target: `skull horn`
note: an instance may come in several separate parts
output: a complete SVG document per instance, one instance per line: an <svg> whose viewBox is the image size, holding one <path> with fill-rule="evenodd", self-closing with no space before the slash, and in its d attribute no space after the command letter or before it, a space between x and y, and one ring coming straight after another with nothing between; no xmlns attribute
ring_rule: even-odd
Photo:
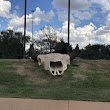
<svg viewBox="0 0 110 110"><path fill-rule="evenodd" d="M37 61L37 57L38 55L35 50L34 48L34 44L30 44L29 55L34 61Z"/></svg>
<svg viewBox="0 0 110 110"><path fill-rule="evenodd" d="M77 44L75 48L69 55L70 57L70 61L71 61L77 57L79 53L79 45Z"/></svg>

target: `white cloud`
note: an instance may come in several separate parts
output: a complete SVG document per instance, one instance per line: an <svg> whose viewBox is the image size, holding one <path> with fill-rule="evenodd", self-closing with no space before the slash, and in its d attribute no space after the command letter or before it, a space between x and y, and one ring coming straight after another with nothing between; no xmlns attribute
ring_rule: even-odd
<svg viewBox="0 0 110 110"><path fill-rule="evenodd" d="M73 46L73 47L78 43L80 47L81 48L89 44L90 43L92 44L97 43L101 43L110 44L110 23L110 13L107 17L105 23L105 25L103 25L99 28L97 29L95 25L92 23L89 24L82 27L76 27L75 28L76 24L80 24L81 21L79 20L90 20L96 13L94 10L91 10L91 6L93 6L95 2L95 4L99 4L102 9L106 12L110 10L110 0L75 0L71 0L71 13L70 36L70 42ZM67 23L68 18L68 14L67 10L68 6L68 0L53 0L52 4L57 10L58 19L63 22L63 24L60 30L61 31L57 30L57 32L59 37L63 37L65 41L67 41L68 35L67 36L68 25L68 21ZM8 28L12 29L15 27L17 27L19 31L25 31L23 30L24 22L24 16L19 17L15 11L13 14L10 14L11 7L11 3L9 1L1 0L0 1L0 16L4 17L8 17L8 15L12 17L13 18L9 21ZM38 6L33 14L33 17L34 25L39 25L41 21L50 22L52 19L55 15L53 11L51 10L48 12L42 11ZM30 15L27 15L27 28L31 28L32 22L32 14L28 14ZM32 33L27 31L26 33L30 36L32 36ZM20 8L16 6L15 8L17 9ZM95 10L98 11L99 11L100 10ZM96 21L97 17L95 20ZM101 19L103 19L102 17ZM99 18L98 20L100 20ZM98 14L98 12L97 13Z"/></svg>
<svg viewBox="0 0 110 110"><path fill-rule="evenodd" d="M96 15L96 12L94 11L89 11L91 12L85 11L84 12L80 11L77 10L72 12L73 16L74 16L80 19L81 20L85 20L83 19L88 20L92 18L95 13Z"/></svg>
<svg viewBox="0 0 110 110"><path fill-rule="evenodd" d="M16 8L17 10L21 8L19 6L15 6L15 10Z"/></svg>
<svg viewBox="0 0 110 110"><path fill-rule="evenodd" d="M110 31L108 30L106 30L106 26L103 26L99 28L95 28L97 27L92 23L89 24L84 26L85 27L75 27L75 25L76 24L72 23L70 25L70 42L74 48L76 44L80 44L79 45L80 48L84 48L86 46L90 43L91 44L98 44L96 43L101 44L110 44ZM60 39L62 37L67 43L68 35L68 22L64 22L66 23L63 23L62 28L61 27L60 32L58 29L57 34L58 35Z"/></svg>
<svg viewBox="0 0 110 110"><path fill-rule="evenodd" d="M54 14L54 13L51 9L51 11L47 13L43 11L42 12L38 6L33 14L33 25L40 25L38 24L42 21L41 20L47 21L45 22L48 22L53 18ZM9 22L8 27L12 28L16 27L21 28L24 26L24 15L21 17L20 17L16 15L15 14ZM26 15L27 20L26 18L27 22L26 20L27 26L27 28L30 28L32 25L32 14L28 14L30 15Z"/></svg>
<svg viewBox="0 0 110 110"><path fill-rule="evenodd" d="M91 7L91 5L97 4L101 6L100 8L101 8L105 11L110 10L110 0L71 0L71 10L86 10ZM67 9L68 7L68 0L53 0L52 5L53 3L53 6L57 9Z"/></svg>
<svg viewBox="0 0 110 110"><path fill-rule="evenodd" d="M12 28L13 29L15 27L23 27L24 19L24 17L19 17L17 16L13 18L9 21L8 28Z"/></svg>
<svg viewBox="0 0 110 110"><path fill-rule="evenodd" d="M24 26L24 14L22 17L14 16L9 22L8 27L12 27L13 30L14 27L23 28ZM30 28L32 25L32 15L30 14L28 15L26 15L26 24L27 28ZM34 24L34 25L38 25L41 20L37 18L36 18L33 20Z"/></svg>
<svg viewBox="0 0 110 110"><path fill-rule="evenodd" d="M103 26L99 28L95 31L95 34L96 36L103 35L107 34L109 31L110 30L106 30L106 26Z"/></svg>
<svg viewBox="0 0 110 110"><path fill-rule="evenodd" d="M108 17L107 15L105 25L102 26L95 31L95 34L99 36L100 35L105 35L109 33L110 33L110 14L108 14Z"/></svg>
<svg viewBox="0 0 110 110"><path fill-rule="evenodd" d="M1 17L5 17L9 18L10 16L11 4L9 1L1 0L0 1L0 15Z"/></svg>
<svg viewBox="0 0 110 110"><path fill-rule="evenodd" d="M92 10L91 11L91 6L93 7L94 4L98 4L104 13L110 10L110 0L100 0L102 1L96 0L71 0L71 16L70 33L70 42L73 46L73 47L78 43L80 47L80 48L84 47L90 43L93 44L97 43L106 44L110 44L110 26L110 13L107 17L105 23L105 25L101 25L101 27L100 28L96 28L96 26L92 23L89 24L82 27L75 27L76 23L77 24L75 20L76 20L77 17L77 21L78 20L80 24L81 21L79 20L90 20L97 12L97 17L98 15L98 11L100 10L93 11L96 9ZM59 20L64 22L60 31L58 30L57 29L57 33L59 37L63 37L66 42L68 37L67 30L68 30L67 13L68 13L66 9L68 8L68 1L66 0L53 0L53 4L56 9L58 9L57 12ZM102 18L101 18L97 20L104 19ZM97 19L96 17L95 21Z"/></svg>
<svg viewBox="0 0 110 110"><path fill-rule="evenodd" d="M108 30L110 30L110 14L108 14L107 18L106 16L106 21L105 25L106 25L105 29Z"/></svg>
<svg viewBox="0 0 110 110"><path fill-rule="evenodd" d="M57 13L59 21L60 21L64 22L68 20L68 12L66 11L58 11ZM80 24L80 21L79 20L74 18L72 14L70 16L70 21L75 24Z"/></svg>
<svg viewBox="0 0 110 110"><path fill-rule="evenodd" d="M93 4L89 1L91 0L71 0L70 2L71 8L70 6L71 10L70 19L71 23L80 24L80 20L90 20L96 13L96 11L92 10L90 10L90 6ZM64 22L68 20L68 0L53 0L52 5L53 3L53 5L57 10L58 20Z"/></svg>
<svg viewBox="0 0 110 110"><path fill-rule="evenodd" d="M82 48L89 44L89 43L93 44L98 43L100 43L101 39L100 42L98 36L96 39L95 33L94 33L96 29L96 26L92 23L89 24L84 26L85 27L75 27L75 24L71 23L70 26L70 42L74 48L76 45L77 44L79 44L79 47ZM62 37L67 43L68 35L68 22L64 22L66 23L63 23L61 30L62 31L57 31L57 35L58 35L60 39ZM104 38L103 41L105 40Z"/></svg>
<svg viewBox="0 0 110 110"><path fill-rule="evenodd" d="M74 47L77 45L75 44L79 44L80 49L81 48L84 48L86 46L90 43L91 44L110 44L110 39L109 35L110 37L110 32L108 31L106 31L104 30L105 26L103 26L99 28L96 27L93 23L89 23L89 24L82 27L75 27L75 24L74 23L70 23L70 44ZM58 39L63 38L66 43L68 40L68 23L67 21L62 24L62 28L61 28L57 30L56 30L58 38ZM37 35L37 32L36 33Z"/></svg>
<svg viewBox="0 0 110 110"><path fill-rule="evenodd" d="M71 0L71 4L70 2L71 6L70 6L72 10L76 10L87 9L91 4L92 3L88 1L90 0ZM68 0L53 0L52 5L53 3L53 6L57 9L67 9L68 7Z"/></svg>
<svg viewBox="0 0 110 110"><path fill-rule="evenodd" d="M33 14L33 17L36 18L36 17L47 22L49 22L55 15L53 11L51 10L49 10L51 11L46 13L45 11L41 11L39 7L38 6Z"/></svg>
<svg viewBox="0 0 110 110"><path fill-rule="evenodd" d="M110 10L110 0L91 0L92 3L95 3L101 5L103 10Z"/></svg>
<svg viewBox="0 0 110 110"><path fill-rule="evenodd" d="M100 33L96 33L95 36L95 40L97 40L97 42L101 44L105 44L108 45L109 44L110 46L110 32L105 32L103 29L102 32L99 28L98 31ZM101 33L102 33L102 34L101 35Z"/></svg>
<svg viewBox="0 0 110 110"><path fill-rule="evenodd" d="M94 34L96 38L96 40L97 38L99 42L103 44L110 44L110 14L109 14L106 19L106 21L105 25L98 28L94 33Z"/></svg>
<svg viewBox="0 0 110 110"><path fill-rule="evenodd" d="M26 36L30 36L31 37L32 36L32 32L26 30ZM22 32L24 35L24 28L20 28L15 31Z"/></svg>

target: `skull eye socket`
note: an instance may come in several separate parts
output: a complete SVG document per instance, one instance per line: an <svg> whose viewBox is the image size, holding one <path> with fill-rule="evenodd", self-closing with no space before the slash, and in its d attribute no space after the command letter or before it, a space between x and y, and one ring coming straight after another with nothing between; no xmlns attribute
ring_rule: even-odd
<svg viewBox="0 0 110 110"><path fill-rule="evenodd" d="M54 71L51 72L54 74Z"/></svg>
<svg viewBox="0 0 110 110"><path fill-rule="evenodd" d="M59 73L62 73L62 71L59 71Z"/></svg>
<svg viewBox="0 0 110 110"><path fill-rule="evenodd" d="M58 62L50 62L50 67L54 68L57 67L62 67L63 66L61 61L56 61Z"/></svg>

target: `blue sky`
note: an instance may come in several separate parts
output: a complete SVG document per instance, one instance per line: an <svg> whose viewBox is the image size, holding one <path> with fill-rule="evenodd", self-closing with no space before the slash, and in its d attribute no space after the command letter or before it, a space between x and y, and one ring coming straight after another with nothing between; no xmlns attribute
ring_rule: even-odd
<svg viewBox="0 0 110 110"><path fill-rule="evenodd" d="M93 44L99 43L102 44L110 44L110 0L70 0L71 2L71 15L70 34L70 42L74 48L75 44L79 44L80 48L82 48L90 43ZM57 33L59 39L63 37L64 40L67 41L67 37L68 21L67 23L68 12L67 8L68 4L68 0L27 0L27 35L33 36L32 35L32 27L31 29L32 23L32 14L31 10L34 10L33 16L34 26L34 30L33 28L34 34L34 38L37 39L37 33L39 33L39 30L45 26L52 26ZM12 29L16 31L20 31L23 32L24 8L24 0L0 0L0 31L8 29Z"/></svg>

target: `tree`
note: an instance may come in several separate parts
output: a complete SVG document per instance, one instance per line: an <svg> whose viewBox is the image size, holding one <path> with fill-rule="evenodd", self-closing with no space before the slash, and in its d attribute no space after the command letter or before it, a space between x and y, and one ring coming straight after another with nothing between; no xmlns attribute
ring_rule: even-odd
<svg viewBox="0 0 110 110"><path fill-rule="evenodd" d="M23 58L23 38L24 38L22 33L20 32L16 32L12 30L4 30L6 31L2 31L0 35L0 58ZM29 36L27 36L26 39L27 43L29 40Z"/></svg>
<svg viewBox="0 0 110 110"><path fill-rule="evenodd" d="M95 59L93 60L102 59L110 59L110 49L109 45L105 46L107 45L96 44L92 45L90 44L86 46L84 50L83 48L80 53L80 57L82 58L89 59Z"/></svg>
<svg viewBox="0 0 110 110"><path fill-rule="evenodd" d="M54 52L54 48L56 44L57 40L57 35L54 29L52 28L54 27L46 26L44 27L39 31L37 36L38 38L38 40L36 40L36 44L39 48L41 52L42 53L46 52L50 52L50 54L53 50Z"/></svg>
<svg viewBox="0 0 110 110"><path fill-rule="evenodd" d="M54 49L56 53L67 54L68 54L68 43L65 43L65 42L62 37L60 40L60 42L56 42L55 48ZM72 47L73 46L69 45L70 54L72 51Z"/></svg>

